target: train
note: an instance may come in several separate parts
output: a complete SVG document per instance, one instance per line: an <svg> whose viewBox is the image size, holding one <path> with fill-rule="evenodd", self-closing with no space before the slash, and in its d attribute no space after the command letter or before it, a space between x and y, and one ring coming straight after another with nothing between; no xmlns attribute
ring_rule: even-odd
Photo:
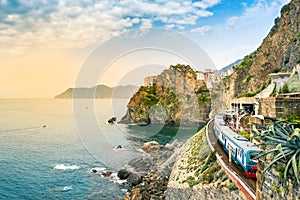
<svg viewBox="0 0 300 200"><path fill-rule="evenodd" d="M225 124L224 117L225 113L220 113L215 116L214 121L214 132L216 137L218 141L222 146L224 150L227 154L231 153L231 159L238 165L242 167L247 177L255 179L256 178L257 164L257 159L255 159L259 152L259 147L251 142L246 138L237 134L237 133L232 130L229 126Z"/></svg>

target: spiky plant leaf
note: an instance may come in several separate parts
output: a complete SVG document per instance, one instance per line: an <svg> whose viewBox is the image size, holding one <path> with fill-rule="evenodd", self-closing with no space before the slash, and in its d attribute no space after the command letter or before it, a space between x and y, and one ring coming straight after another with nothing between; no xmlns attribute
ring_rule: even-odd
<svg viewBox="0 0 300 200"><path fill-rule="evenodd" d="M284 175L284 179L286 182L288 172L291 167L296 181L299 183L300 161L300 128L294 129L294 124L287 121L277 121L272 125L264 129L264 130L257 134L263 142L259 145L268 145L277 146L272 149L267 150L259 154L257 157L258 158L265 156L271 153L278 153L271 161L262 172L264 173L273 166L272 165L278 162L282 162L285 166Z"/></svg>
<svg viewBox="0 0 300 200"><path fill-rule="evenodd" d="M289 165L291 164L292 159L290 159L286 165L284 172L284 179L286 182L287 178L287 173L289 169Z"/></svg>
<svg viewBox="0 0 300 200"><path fill-rule="evenodd" d="M280 153L281 154L285 157L285 155L283 151L283 149L281 143L277 145L276 148Z"/></svg>
<svg viewBox="0 0 300 200"><path fill-rule="evenodd" d="M293 155L292 160L292 167L297 181L299 184L298 171L296 157L297 153Z"/></svg>
<svg viewBox="0 0 300 200"><path fill-rule="evenodd" d="M276 126L275 128L274 126L274 131L280 136L285 139L288 138L289 134L286 130L282 128L278 128L278 126Z"/></svg>
<svg viewBox="0 0 300 200"><path fill-rule="evenodd" d="M269 165L264 169L262 173L264 173L275 163L281 159L285 157L284 156L280 154L279 154L273 158L271 162L272 163L267 164Z"/></svg>
<svg viewBox="0 0 300 200"><path fill-rule="evenodd" d="M257 159L262 157L270 153L277 151L276 147L275 149L271 149L263 152L255 157L254 159Z"/></svg>
<svg viewBox="0 0 300 200"><path fill-rule="evenodd" d="M300 172L300 155L299 153L298 160L298 172Z"/></svg>
<svg viewBox="0 0 300 200"><path fill-rule="evenodd" d="M300 129L298 128L297 127L294 131L287 139L289 142L293 137L297 137L300 138Z"/></svg>

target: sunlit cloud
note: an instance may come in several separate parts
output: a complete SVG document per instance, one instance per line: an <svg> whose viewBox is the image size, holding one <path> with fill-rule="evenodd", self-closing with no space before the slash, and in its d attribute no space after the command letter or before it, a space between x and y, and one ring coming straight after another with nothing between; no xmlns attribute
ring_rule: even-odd
<svg viewBox="0 0 300 200"><path fill-rule="evenodd" d="M25 49L34 46L52 48L84 48L90 46L107 39L129 28L150 28L158 24L163 27L168 27L169 29L184 30L186 27L196 25L200 18L212 16L213 12L205 10L221 2L217 0L204 0L194 3L190 0L182 1L173 1L159 0L151 1L125 0L115 1L105 0L98 2L81 0L77 1L54 0L50 1L9 1L1 0L0 3L2 7L0 11L0 43L9 48L15 49L17 45ZM13 50L8 51L13 53Z"/></svg>
<svg viewBox="0 0 300 200"><path fill-rule="evenodd" d="M205 0L201 1L193 3L194 6L199 7L203 9L206 9L215 5L221 2L221 0Z"/></svg>

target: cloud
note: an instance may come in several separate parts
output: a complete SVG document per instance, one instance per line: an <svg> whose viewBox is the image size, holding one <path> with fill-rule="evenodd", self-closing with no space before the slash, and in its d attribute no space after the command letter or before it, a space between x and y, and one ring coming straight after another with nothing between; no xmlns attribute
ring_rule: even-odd
<svg viewBox="0 0 300 200"><path fill-rule="evenodd" d="M213 16L212 12L206 9L218 4L220 0L203 0L195 3L191 0L156 0L152 1L148 0L143 1L135 0L116 0L112 2L111 0L94 1L80 0L76 1L66 0L37 1L31 0L10 1L0 0L1 7L0 12L0 43L13 49L17 46L22 46L17 49L24 49L38 46L68 48L82 48L90 46L107 39L112 36L124 31L129 28L149 28L157 24L160 26L165 27L183 30L187 27L196 25L199 19L204 17Z"/></svg>
<svg viewBox="0 0 300 200"><path fill-rule="evenodd" d="M190 30L190 32L194 32L199 33L203 35L207 34L212 28L211 26L204 26L196 28Z"/></svg>
<svg viewBox="0 0 300 200"><path fill-rule="evenodd" d="M197 2L193 3L194 6L199 7L203 9L206 9L218 4L219 2L220 4L221 0L204 0Z"/></svg>
<svg viewBox="0 0 300 200"><path fill-rule="evenodd" d="M148 28L152 28L152 22L153 24L152 20L148 19L142 19L142 24L140 28L143 29Z"/></svg>
<svg viewBox="0 0 300 200"><path fill-rule="evenodd" d="M237 24L239 18L236 16L232 17L231 17L226 20L227 26L229 28L234 28Z"/></svg>
<svg viewBox="0 0 300 200"><path fill-rule="evenodd" d="M133 24L136 24L140 22L140 19L138 18L133 18L132 21Z"/></svg>

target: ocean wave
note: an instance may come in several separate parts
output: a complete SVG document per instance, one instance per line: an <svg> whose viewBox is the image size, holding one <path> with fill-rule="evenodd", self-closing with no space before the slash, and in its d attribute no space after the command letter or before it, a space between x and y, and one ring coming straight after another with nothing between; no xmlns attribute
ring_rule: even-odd
<svg viewBox="0 0 300 200"><path fill-rule="evenodd" d="M98 172L102 172L107 169L103 167L93 167L95 168L91 168L89 172L92 173Z"/></svg>
<svg viewBox="0 0 300 200"><path fill-rule="evenodd" d="M67 191L72 190L72 186L65 186L64 188L63 186L63 191Z"/></svg>
<svg viewBox="0 0 300 200"><path fill-rule="evenodd" d="M120 185L124 185L126 182L126 180L123 180L119 179L118 175L117 177L117 173L112 173L109 178L109 180Z"/></svg>
<svg viewBox="0 0 300 200"><path fill-rule="evenodd" d="M62 164L58 164L54 166L54 169L59 170L76 170L80 169L80 166L74 165L68 165Z"/></svg>

